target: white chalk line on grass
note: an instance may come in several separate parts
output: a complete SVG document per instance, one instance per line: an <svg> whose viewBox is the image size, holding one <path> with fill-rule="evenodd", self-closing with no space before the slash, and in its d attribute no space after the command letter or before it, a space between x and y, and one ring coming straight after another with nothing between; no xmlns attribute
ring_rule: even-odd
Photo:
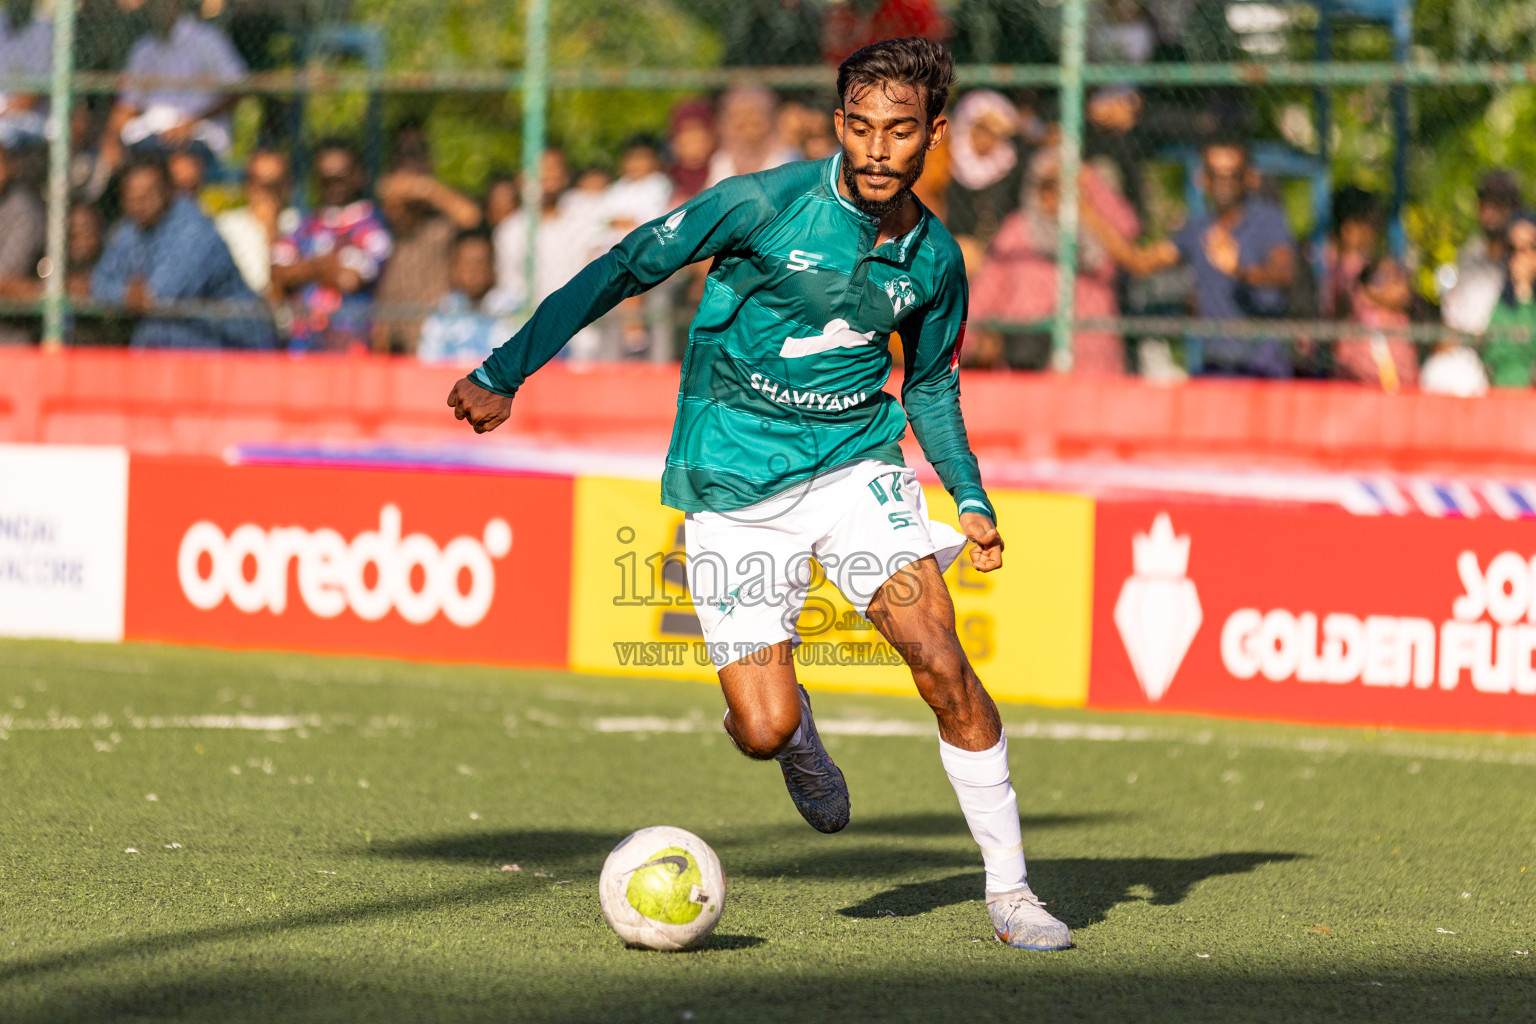
<svg viewBox="0 0 1536 1024"><path fill-rule="evenodd" d="M130 719L129 725L134 728L159 729L226 729L246 731L279 731L294 730L307 726L318 727L321 723L320 716L274 715L265 716L247 715L205 715L201 716L154 716Z"/></svg>
<svg viewBox="0 0 1536 1024"><path fill-rule="evenodd" d="M1465 747L1384 741L1369 744L1319 736L1288 737L1271 734L1243 734L1221 735L1212 730L1184 730L1172 728L1026 720L1005 723L1007 734L1014 739L1102 742L1165 742L1189 745L1268 749L1315 754L1371 754L1414 759L1536 766L1536 751L1500 751ZM838 736L935 738L936 727L930 722L901 719L856 718L816 720L820 734ZM599 733L693 733L716 730L719 724L700 718L667 718L652 716L592 718L588 728Z"/></svg>
<svg viewBox="0 0 1536 1024"><path fill-rule="evenodd" d="M1009 736L1110 741L1128 740L1177 739L1177 735L1169 731L1138 727L1057 722L1026 721L1007 725ZM819 733L831 735L864 736L935 737L937 733L934 723L902 719L856 718L818 718L816 723ZM633 716L629 717L604 717L591 720L591 730L602 733L687 733L714 730L716 723L700 718L666 718L655 716Z"/></svg>
<svg viewBox="0 0 1536 1024"><path fill-rule="evenodd" d="M1313 754L1369 754L1421 760L1536 766L1536 750L1508 751L1387 740L1365 743L1315 735L1295 737L1258 733L1221 735L1210 729L1190 730L1161 727L1032 720L1006 722L1007 735L1016 740L1111 742L1159 742L1230 748L1268 749ZM214 714L206 715L130 716L121 723L134 730L225 730L273 733L322 727L328 721L317 715ZM587 720L582 724L592 732L616 734L712 733L719 722L701 717L611 716ZM818 719L820 733L833 736L934 738L937 734L933 722L907 719L862 717ZM42 732L114 728L118 722L102 712L88 717L57 714L30 718L0 713L0 740L15 732ZM529 719L553 727L567 728L563 720L529 711ZM370 728L386 728L399 722L376 719L367 722ZM332 718L329 725L358 724L353 719Z"/></svg>
<svg viewBox="0 0 1536 1024"><path fill-rule="evenodd" d="M164 716L136 716L125 719L122 724L130 728L142 730L187 729L205 729L274 732L321 726L322 719L317 715L239 715ZM9 714L0 715L0 735L11 732L34 731L51 731L112 728L118 724L110 716L99 714L89 717L66 715L52 715L42 718L19 718Z"/></svg>

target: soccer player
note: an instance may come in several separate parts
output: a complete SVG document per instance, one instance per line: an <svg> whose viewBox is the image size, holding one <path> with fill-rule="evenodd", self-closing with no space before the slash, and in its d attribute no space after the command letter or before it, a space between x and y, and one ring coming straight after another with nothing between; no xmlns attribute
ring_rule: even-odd
<svg viewBox="0 0 1536 1024"><path fill-rule="evenodd" d="M907 662L918 691L936 713L942 761L984 862L988 910L998 938L1016 947L1048 951L1071 946L1068 928L1048 913L1027 884L1019 817L998 710L962 650L942 573L970 540L973 566L984 573L1000 568L1004 546L960 417L957 368L967 306L966 277L957 243L910 191L947 127L943 112L954 75L952 57L938 43L913 37L878 42L853 53L838 69L840 154L727 179L662 218L641 226L543 302L521 331L454 387L447 403L479 433L505 422L516 390L584 325L695 261L713 259L683 362L677 417L662 480L662 502L684 511L691 594L727 703L724 728L744 755L778 761L789 793L806 821L823 833L840 831L849 820L848 786L817 735L807 693L797 684L792 653L813 557ZM924 496L899 447L907 421L955 503L964 535L928 519ZM887 342L900 334L905 366L901 403L881 389L892 365Z"/></svg>

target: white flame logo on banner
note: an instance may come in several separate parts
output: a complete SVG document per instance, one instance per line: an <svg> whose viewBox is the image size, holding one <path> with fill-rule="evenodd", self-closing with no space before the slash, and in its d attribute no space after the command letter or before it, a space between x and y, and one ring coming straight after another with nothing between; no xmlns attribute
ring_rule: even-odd
<svg viewBox="0 0 1536 1024"><path fill-rule="evenodd" d="M1202 612L1195 585L1186 575L1191 538L1176 536L1167 512L1157 515L1149 533L1133 536L1134 574L1125 581L1114 610L1114 619L1139 683L1150 702L1156 702L1164 695L1176 674L1202 622Z"/></svg>

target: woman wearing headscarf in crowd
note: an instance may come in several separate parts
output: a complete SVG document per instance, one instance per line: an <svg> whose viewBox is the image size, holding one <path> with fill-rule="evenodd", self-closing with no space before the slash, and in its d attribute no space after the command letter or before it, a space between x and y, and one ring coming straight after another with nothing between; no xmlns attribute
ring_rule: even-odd
<svg viewBox="0 0 1536 1024"><path fill-rule="evenodd" d="M1506 283L1503 293L1490 318L1487 342L1483 350L1483 357L1490 383L1495 387L1525 388L1531 386L1533 366L1536 362L1536 214L1521 211L1512 218L1506 230Z"/></svg>
<svg viewBox="0 0 1536 1024"><path fill-rule="evenodd" d="M975 270L977 259L998 232L1005 217L1016 209L1022 178L1022 162L1014 138L1019 132L1019 112L1007 98L992 90L972 90L961 99L955 108L948 137L950 182L946 198L947 227L960 245L969 269Z"/></svg>
<svg viewBox="0 0 1536 1024"><path fill-rule="evenodd" d="M1021 209L1006 217L992 242L984 266L973 278L969 318L973 325L987 320L1020 323L1042 322L1054 315L1056 305L1060 168L1059 150L1041 149L1028 164ZM1113 190L1091 166L1083 166L1080 181L1083 229L1078 244L1079 269L1075 287L1075 310L1078 317L1113 317L1119 314L1115 290L1116 268L1112 253L1140 235L1139 219L1126 199ZM977 327L971 356L977 363L995 365L1000 357L1014 367L1043 368L1048 347L1048 330L1000 333ZM1124 374L1124 346L1118 334L1078 330L1073 338L1073 371L1093 375Z"/></svg>
<svg viewBox="0 0 1536 1024"><path fill-rule="evenodd" d="M1410 323L1411 288L1408 275L1399 263L1383 252L1382 211L1378 197L1353 185L1336 191L1333 202L1334 231L1325 251L1328 281L1321 298L1323 317L1359 324L1368 328L1406 328ZM1390 393L1418 383L1418 354L1409 335L1379 330L1340 339L1335 352L1335 366L1338 377L1381 387Z"/></svg>
<svg viewBox="0 0 1536 1024"><path fill-rule="evenodd" d="M691 99L675 104L670 114L668 128L669 165L667 172L673 184L668 208L675 208L704 190L709 177L710 161L716 146L715 121L713 107L704 99Z"/></svg>

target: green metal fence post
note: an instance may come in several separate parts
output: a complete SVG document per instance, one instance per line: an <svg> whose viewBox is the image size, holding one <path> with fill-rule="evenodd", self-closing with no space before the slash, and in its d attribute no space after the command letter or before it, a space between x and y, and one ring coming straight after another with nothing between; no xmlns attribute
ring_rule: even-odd
<svg viewBox="0 0 1536 1024"><path fill-rule="evenodd" d="M1072 363L1072 328L1075 315L1075 285L1077 274L1079 215L1079 176L1081 167L1084 99L1083 78L1087 9L1087 0L1066 0L1063 4L1060 74L1060 122L1061 126L1058 229L1058 283L1056 309L1052 330L1052 367L1063 372L1070 370Z"/></svg>
<svg viewBox="0 0 1536 1024"><path fill-rule="evenodd" d="M55 349L62 347L66 292L67 253L66 236L68 214L70 143L70 109L76 9L76 0L60 0L55 12L49 111L46 127L49 144L46 223L46 255L48 273L44 281L44 320L43 343L46 348Z"/></svg>
<svg viewBox="0 0 1536 1024"><path fill-rule="evenodd" d="M537 272L537 237L542 214L542 195L540 167L546 142L548 99L548 45L550 0L528 0L523 85L522 169L523 173L522 204L527 217L527 246L524 273L526 308L530 313L535 300L535 284Z"/></svg>

